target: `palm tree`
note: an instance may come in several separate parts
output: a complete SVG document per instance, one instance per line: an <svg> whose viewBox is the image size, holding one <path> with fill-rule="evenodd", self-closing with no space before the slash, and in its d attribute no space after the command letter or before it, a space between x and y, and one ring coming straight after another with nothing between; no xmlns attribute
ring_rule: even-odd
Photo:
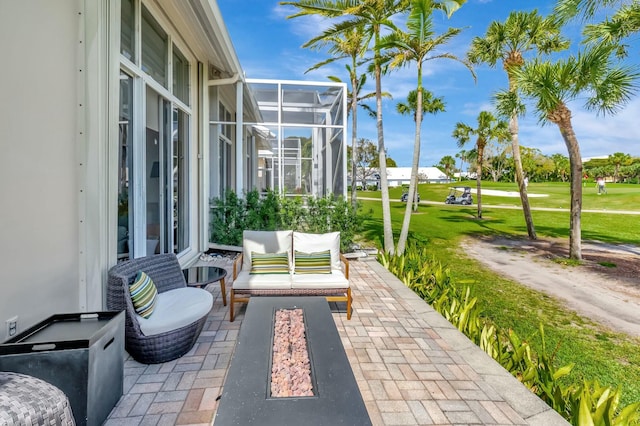
<svg viewBox="0 0 640 426"><path fill-rule="evenodd" d="M448 155L443 157L442 157L439 163L439 167L440 165L444 170L445 174L450 178L452 173L451 173L455 166L455 160L452 156Z"/></svg>
<svg viewBox="0 0 640 426"><path fill-rule="evenodd" d="M543 19L535 10L530 12L512 11L504 23L496 21L492 22L483 38L479 37L474 38L467 56L470 61L475 64L485 63L494 68L501 61L508 78L510 92L516 92L516 86L513 72L524 65L523 55L534 49L541 53L548 53L565 49L569 45L560 35L559 26L549 19ZM519 145L518 111L514 110L508 112L513 158L515 167L516 177L529 239L537 239L525 184Z"/></svg>
<svg viewBox="0 0 640 426"><path fill-rule="evenodd" d="M621 152L617 152L608 156L608 162L614 166L614 182L618 183L618 178L621 166L629 164L631 157L629 154L625 154Z"/></svg>
<svg viewBox="0 0 640 426"><path fill-rule="evenodd" d="M466 150L462 150L457 153L456 153L455 157L460 159L460 164L459 171L460 175L459 178L460 182L462 180L463 168L464 163L468 161L468 153Z"/></svg>
<svg viewBox="0 0 640 426"><path fill-rule="evenodd" d="M612 54L615 48L611 46L602 45L590 48L582 53L554 63L536 60L515 71L514 75L520 90L535 101L538 115L541 122L550 122L557 125L568 150L571 172L570 253L570 258L581 260L581 217L583 168L578 140L573 128L571 111L567 103L579 97L586 97L585 108L603 113L614 113L627 102L637 87L636 82L639 75L635 68L612 65Z"/></svg>
<svg viewBox="0 0 640 426"><path fill-rule="evenodd" d="M316 64L307 70L307 72L337 61L347 58L352 62L346 66L350 81L351 89L349 94L350 110L352 121L352 138L351 173L352 177L351 192L351 202L354 208L357 206L357 194L356 190L357 182L356 176L357 168L356 164L357 152L357 110L359 102L375 95L371 93L361 97L360 92L366 81L366 74L358 75L357 70L358 62L366 53L368 41L363 26L357 26L344 31L343 33L333 34L325 38L317 40L308 47L320 48L329 45L328 52L331 58ZM328 78L334 81L341 82L339 78L335 76L331 76Z"/></svg>
<svg viewBox="0 0 640 426"><path fill-rule="evenodd" d="M584 32L587 42L594 43L607 43L618 44L625 38L635 33L640 32L640 2L636 1L635 2L621 6L619 10L610 18L601 23L588 25L585 27ZM626 54L626 46L620 45L620 53Z"/></svg>
<svg viewBox="0 0 640 426"><path fill-rule="evenodd" d="M297 8L298 12L287 17L292 18L308 15L318 15L329 18L345 18L310 41L305 45L312 45L318 40L326 38L357 26L362 26L367 37L367 46L372 42L373 56L373 71L375 78L376 108L376 121L380 177L383 220L383 238L384 250L390 254L394 253L394 244L391 220L390 202L386 169L386 149L384 143L384 138L382 114L382 91L381 84L382 68L384 60L381 54L380 42L382 29L386 28L392 31L397 29L392 19L395 15L406 11L408 4L407 0L300 0L296 1L281 1L280 5L288 5ZM446 12L449 16L467 0L436 0L434 4L440 9Z"/></svg>
<svg viewBox="0 0 640 426"><path fill-rule="evenodd" d="M458 122L451 136L457 140L459 148L463 146L470 141L472 136L476 136L475 144L475 148L477 152L476 167L477 203L478 219L482 218L481 180L482 176L482 169L484 150L487 144L492 140L505 141L509 139L508 122L496 118L491 112L485 111L481 111L477 118L477 127L473 128L463 122Z"/></svg>
<svg viewBox="0 0 640 426"><path fill-rule="evenodd" d="M441 97L435 98L431 92L423 88L422 91L422 110L421 115L425 112L435 114L445 111L445 105L443 100ZM403 115L412 115L415 123L417 122L418 110L417 106L418 98L418 90L411 90L407 97L407 102L399 102L396 106L396 111ZM417 166L415 171L416 179L416 183L414 189L414 195L417 191L418 168ZM413 204L413 210L416 211L418 206L416 197L412 203L407 204ZM418 145L418 159L420 147ZM414 173L413 167L411 177ZM415 144L414 146L414 156L415 154Z"/></svg>
<svg viewBox="0 0 640 426"><path fill-rule="evenodd" d="M462 31L458 28L450 28L440 35L435 33L432 14L439 6L431 0L411 0L409 13L406 24L406 32L398 29L382 39L380 46L388 51L387 57L391 58L388 67L393 68L415 64L417 71L417 87L415 91L416 98L414 105L415 136L409 192L410 196L416 193L417 186L421 139L421 128L423 112L437 113L444 110L444 104L440 98L436 98L429 102L423 104L423 96L431 93L423 90L423 67L426 62L438 59L451 59L465 64L471 71L474 77L473 71L470 66L450 52L435 53ZM413 208L418 209L415 199L413 203L407 202L403 221L397 247L397 253L404 253ZM407 112L407 107L402 109Z"/></svg>
<svg viewBox="0 0 640 426"><path fill-rule="evenodd" d="M381 195L383 219L383 240L384 250L390 254L394 253L394 244L391 220L390 201L386 169L386 151L384 140L382 114L382 89L381 85L382 67L382 60L380 44L381 31L384 26L392 31L397 29L391 18L406 9L406 0L301 0L297 1L284 1L279 4L294 6L300 10L287 18L293 18L306 15L320 15L325 17L334 18L344 17L345 19L334 25L315 38L309 41L306 45L312 45L318 41L343 32L355 27L362 26L367 37L367 46L373 41L373 60L375 80L376 104L376 121L381 190Z"/></svg>
<svg viewBox="0 0 640 426"><path fill-rule="evenodd" d="M586 25L583 30L584 42L594 45L609 44L614 46L619 57L627 56L629 46L622 41L640 31L640 2L636 0L628 3L617 0L558 0L554 12L558 22L563 23L574 18L580 18L584 21L592 20L601 9L609 9L613 7L619 7L614 14L603 21Z"/></svg>

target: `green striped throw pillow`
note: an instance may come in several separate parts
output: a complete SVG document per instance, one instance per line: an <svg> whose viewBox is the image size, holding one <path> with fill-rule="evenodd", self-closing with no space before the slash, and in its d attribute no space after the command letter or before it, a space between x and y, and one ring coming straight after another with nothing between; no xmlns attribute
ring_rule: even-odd
<svg viewBox="0 0 640 426"><path fill-rule="evenodd" d="M251 251L251 264L252 266L250 274L289 274L289 257L287 252L275 253L258 253Z"/></svg>
<svg viewBox="0 0 640 426"><path fill-rule="evenodd" d="M295 251L295 274L331 274L331 258L330 249L318 252L306 253L298 251Z"/></svg>
<svg viewBox="0 0 640 426"><path fill-rule="evenodd" d="M158 294L157 289L152 279L143 271L139 271L133 283L130 284L129 288L134 308L137 314L145 318L149 318L153 312L157 301L157 296Z"/></svg>

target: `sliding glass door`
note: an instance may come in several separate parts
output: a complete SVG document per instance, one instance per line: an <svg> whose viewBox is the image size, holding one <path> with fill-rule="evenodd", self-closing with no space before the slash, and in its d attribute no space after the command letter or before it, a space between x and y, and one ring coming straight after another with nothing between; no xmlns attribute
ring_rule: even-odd
<svg viewBox="0 0 640 426"><path fill-rule="evenodd" d="M190 195L193 184L190 180L191 130L193 112L191 108L191 65L188 59L173 41L172 35L163 28L148 9L138 0L123 0L121 6L121 54L119 138L118 260L160 253L183 253L193 245L190 236Z"/></svg>
<svg viewBox="0 0 640 426"><path fill-rule="evenodd" d="M146 206L146 227L147 255L158 253L178 253L188 248L189 224L188 218L189 204L188 179L189 139L189 116L157 93L148 88L147 96L145 146L146 190L145 194Z"/></svg>

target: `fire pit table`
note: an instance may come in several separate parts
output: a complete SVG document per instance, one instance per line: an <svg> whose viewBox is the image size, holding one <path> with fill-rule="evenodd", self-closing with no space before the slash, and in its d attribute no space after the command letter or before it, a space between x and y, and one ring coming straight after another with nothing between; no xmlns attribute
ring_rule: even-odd
<svg viewBox="0 0 640 426"><path fill-rule="evenodd" d="M214 421L216 425L315 425L372 425L342 344L327 302L324 297L256 297L251 299L246 311ZM274 320L278 311L300 309L303 313L304 331L311 370L312 396L273 397L271 391L272 364L274 340Z"/></svg>

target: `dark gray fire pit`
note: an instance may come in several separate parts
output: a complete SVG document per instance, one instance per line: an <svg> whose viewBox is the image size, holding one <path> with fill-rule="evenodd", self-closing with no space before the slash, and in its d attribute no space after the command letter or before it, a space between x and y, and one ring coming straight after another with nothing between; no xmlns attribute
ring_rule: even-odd
<svg viewBox="0 0 640 426"><path fill-rule="evenodd" d="M240 331L235 352L228 372L219 406L214 421L215 425L301 425L372 425L334 322L325 297L253 297L249 303ZM308 350L311 357L314 397L271 398L269 384L271 373L271 348L273 336L273 320L276 309L303 308Z"/></svg>

